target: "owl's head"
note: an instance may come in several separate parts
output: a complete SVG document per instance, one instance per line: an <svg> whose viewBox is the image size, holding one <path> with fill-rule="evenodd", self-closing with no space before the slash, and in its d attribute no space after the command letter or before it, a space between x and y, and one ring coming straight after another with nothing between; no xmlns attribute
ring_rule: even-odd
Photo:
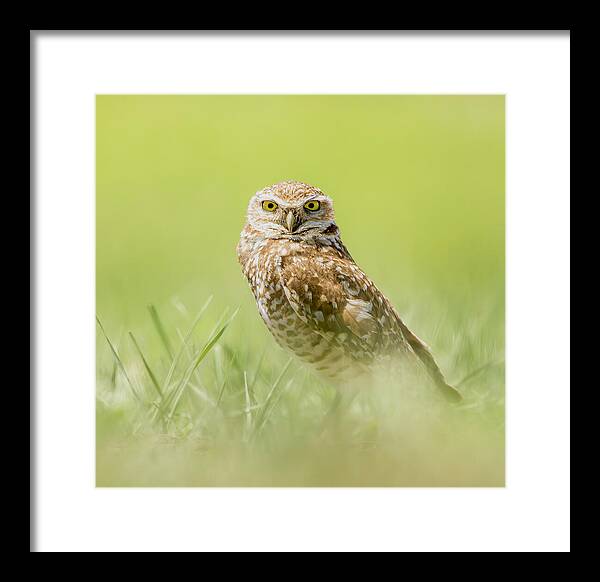
<svg viewBox="0 0 600 582"><path fill-rule="evenodd" d="M268 238L288 238L294 240L306 239L337 234L332 200L319 189L304 183L293 181L285 181L267 187L257 192L250 201L247 213L247 226L261 236Z"/></svg>

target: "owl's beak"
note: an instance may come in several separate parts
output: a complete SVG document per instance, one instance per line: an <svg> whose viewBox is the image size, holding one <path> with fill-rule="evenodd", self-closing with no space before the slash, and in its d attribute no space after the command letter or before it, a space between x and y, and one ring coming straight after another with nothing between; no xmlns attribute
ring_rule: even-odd
<svg viewBox="0 0 600 582"><path fill-rule="evenodd" d="M294 213L291 211L289 211L286 217L286 223L289 233L293 232L293 231L296 221Z"/></svg>

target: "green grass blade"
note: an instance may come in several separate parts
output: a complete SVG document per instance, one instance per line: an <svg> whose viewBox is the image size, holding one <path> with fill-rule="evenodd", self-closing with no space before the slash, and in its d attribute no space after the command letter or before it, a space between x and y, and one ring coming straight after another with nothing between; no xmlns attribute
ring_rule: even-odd
<svg viewBox="0 0 600 582"><path fill-rule="evenodd" d="M200 364L219 340L236 315L237 315L238 309L234 313L207 342L197 355L190 365L176 388L171 392L172 398L168 398L169 402L172 400L171 408L168 417L168 421L171 420L176 410L180 400L191 377L194 371Z"/></svg>
<svg viewBox="0 0 600 582"><path fill-rule="evenodd" d="M210 296L200 310L196 316L181 344L179 349L175 357L172 361L170 368L163 384L163 390L166 392L171 381L174 373L181 358L196 327L204 313L212 301L213 296Z"/></svg>
<svg viewBox="0 0 600 582"><path fill-rule="evenodd" d="M504 366L504 361L497 362L493 361L488 363L474 370L468 374L460 381L456 385L457 388L461 387L473 378L477 376L491 368Z"/></svg>
<svg viewBox="0 0 600 582"><path fill-rule="evenodd" d="M196 395L198 399L204 402L210 404L214 408L216 408L216 402L207 394L205 390L198 386L190 382L189 385L192 391L192 393Z"/></svg>
<svg viewBox="0 0 600 582"><path fill-rule="evenodd" d="M222 334L221 332L209 348L208 344L202 349L188 368L178 385L173 390L165 401L165 406L171 406L167 421L169 423L173 416L185 391L185 389L189 382L194 371L210 351L210 350L218 340Z"/></svg>
<svg viewBox="0 0 600 582"><path fill-rule="evenodd" d="M136 349L150 378L153 385L159 396L162 398L163 394L159 383L156 377L146 359L141 349L132 332L129 330L129 335L132 342Z"/></svg>
<svg viewBox="0 0 600 582"><path fill-rule="evenodd" d="M123 374L134 396L138 402L142 403L142 399L138 393L127 373L122 361L117 352L116 349L109 338L98 316L96 316L97 323L109 346L117 364L119 368Z"/></svg>
<svg viewBox="0 0 600 582"><path fill-rule="evenodd" d="M119 370L118 364L115 358L113 358L113 363L110 376L110 385L112 390L114 391L116 387L117 374ZM115 346L115 350L118 352L122 339L122 329L119 335L119 339Z"/></svg>
<svg viewBox="0 0 600 582"><path fill-rule="evenodd" d="M273 399L276 394L282 379L290 366L292 362L292 358L290 358L273 384L266 398L255 424L255 428L252 437L256 437L266 422Z"/></svg>
<svg viewBox="0 0 600 582"><path fill-rule="evenodd" d="M262 430L266 424L273 411L276 409L282 397L288 390L293 383L295 378L291 378L282 389L278 391L275 397L273 398L272 403L266 411L260 430Z"/></svg>
<svg viewBox="0 0 600 582"><path fill-rule="evenodd" d="M164 347L168 354L171 361L173 358L173 351L167 334L156 308L153 304L149 304L148 308L151 318Z"/></svg>
<svg viewBox="0 0 600 582"><path fill-rule="evenodd" d="M262 351L258 361L254 375L251 383L250 384L249 389L251 401L253 405L257 404L254 391L259 375L267 350L265 346Z"/></svg>
<svg viewBox="0 0 600 582"><path fill-rule="evenodd" d="M221 404L223 396L224 396L226 385L226 380L224 380L219 390L218 397L216 403L216 407L219 408Z"/></svg>
<svg viewBox="0 0 600 582"><path fill-rule="evenodd" d="M248 437L251 433L252 427L252 400L251 402L246 370L243 373L244 384L245 404L246 426L246 434Z"/></svg>
<svg viewBox="0 0 600 582"><path fill-rule="evenodd" d="M179 382L175 383L171 390L169 390L176 366L172 365L168 375L165 381L163 391L166 395L164 401L164 408L168 407L180 384L181 380ZM204 310L208 305L212 299L212 295L198 315L186 337L186 340L180 348L180 352L177 359L178 360L183 353L185 347L189 350L189 338L191 337L192 333ZM226 308L224 312L220 317L216 325L209 334L208 337L211 338L224 320L225 316L228 312L230 308ZM190 358L190 366L193 361L195 356L191 353Z"/></svg>
<svg viewBox="0 0 600 582"><path fill-rule="evenodd" d="M213 336L220 327L225 319L227 315L229 312L229 307L226 307L225 309L219 318L211 331L208 335L209 338ZM239 309L233 314L235 315Z"/></svg>

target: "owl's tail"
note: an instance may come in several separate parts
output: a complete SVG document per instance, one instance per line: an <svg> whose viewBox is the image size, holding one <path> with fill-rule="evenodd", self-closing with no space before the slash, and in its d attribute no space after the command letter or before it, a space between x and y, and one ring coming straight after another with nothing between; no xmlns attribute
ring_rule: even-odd
<svg viewBox="0 0 600 582"><path fill-rule="evenodd" d="M459 402L463 399L461 393L447 382L444 376L427 345L412 332L408 328L401 320L400 324L402 328L403 334L416 355L417 355L426 368L430 376L445 398L451 402Z"/></svg>

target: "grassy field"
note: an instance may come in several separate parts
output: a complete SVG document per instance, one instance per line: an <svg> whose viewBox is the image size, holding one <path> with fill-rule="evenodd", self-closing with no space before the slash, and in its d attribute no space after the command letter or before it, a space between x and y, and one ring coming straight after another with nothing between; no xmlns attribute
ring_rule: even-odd
<svg viewBox="0 0 600 582"><path fill-rule="evenodd" d="M504 98L496 96L98 96L97 103L97 486L500 486L504 485ZM458 407L441 403L425 390L390 382L367 386L350 407L325 421L336 392L278 349L259 317L236 260L235 250L249 197L266 184L291 178L313 183L333 197L342 237L356 260L390 298L411 328L430 344L449 380L460 387L466 400Z"/></svg>

